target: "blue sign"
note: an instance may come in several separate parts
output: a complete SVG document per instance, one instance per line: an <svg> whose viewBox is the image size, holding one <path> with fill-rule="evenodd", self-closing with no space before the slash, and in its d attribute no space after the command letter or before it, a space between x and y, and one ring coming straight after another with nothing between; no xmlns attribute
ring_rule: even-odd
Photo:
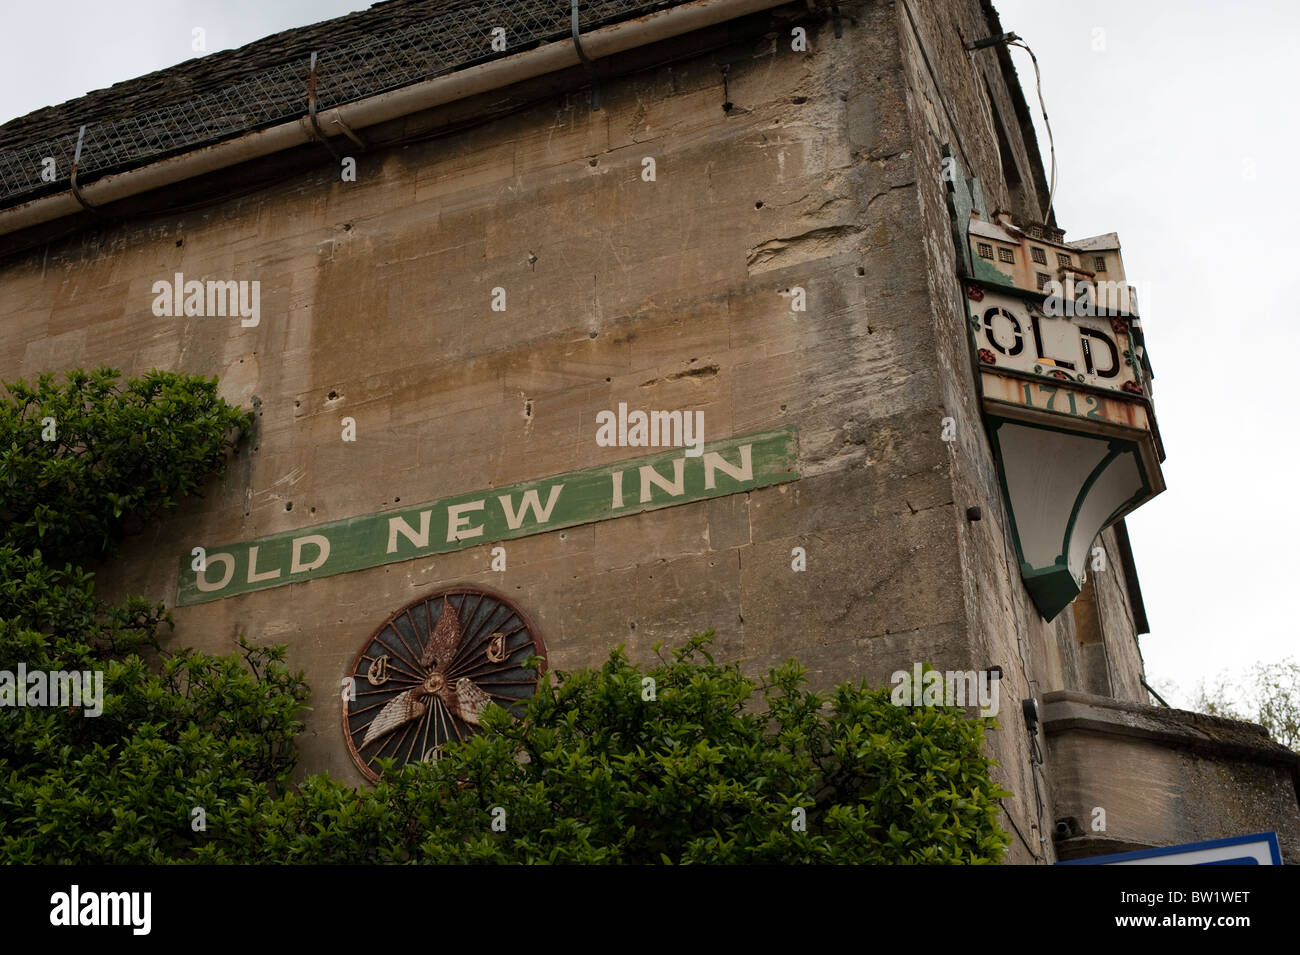
<svg viewBox="0 0 1300 955"><path fill-rule="evenodd" d="M1099 856L1056 863L1060 865L1283 865L1279 843L1275 832L1266 832L1257 834Z"/></svg>

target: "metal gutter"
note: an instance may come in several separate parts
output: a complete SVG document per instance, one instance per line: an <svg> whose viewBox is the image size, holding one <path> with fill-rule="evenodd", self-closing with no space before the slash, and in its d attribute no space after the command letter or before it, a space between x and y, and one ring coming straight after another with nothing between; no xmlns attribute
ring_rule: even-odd
<svg viewBox="0 0 1300 955"><path fill-rule="evenodd" d="M318 140L314 124L329 134L340 135L581 64L580 54L570 38L506 57L300 118L78 186L77 191L43 197L0 211L0 235L9 234L101 206ZM698 0L601 28L582 36L581 51L592 61L786 4L791 0Z"/></svg>

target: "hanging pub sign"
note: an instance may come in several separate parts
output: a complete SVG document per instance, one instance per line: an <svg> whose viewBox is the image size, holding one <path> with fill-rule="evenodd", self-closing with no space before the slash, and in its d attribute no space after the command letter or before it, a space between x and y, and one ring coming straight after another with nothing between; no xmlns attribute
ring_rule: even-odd
<svg viewBox="0 0 1300 955"><path fill-rule="evenodd" d="M1004 214L989 222L973 206L967 232L965 288L972 348L977 359L985 416L1008 508L1022 580L1044 619L1051 620L1077 596L1083 584L1088 556L1098 534L1162 490L1162 452L1151 406L1150 374L1134 297L1125 279L1117 236L1111 234L1068 244L1060 230L1044 226L1019 227Z"/></svg>
<svg viewBox="0 0 1300 955"><path fill-rule="evenodd" d="M1080 384L1141 395L1140 353L1132 338L1130 317L1068 314L1054 306L1050 297L1041 302L994 292L972 285L967 291L972 324L978 344L981 363L1035 375L1045 375Z"/></svg>
<svg viewBox="0 0 1300 955"><path fill-rule="evenodd" d="M986 289L972 282L967 289L970 324L982 373L982 381L986 399L1091 421L1100 421L1145 430L1150 426L1144 401L1137 400L1144 397L1143 350L1134 338L1135 318L1127 316L1069 314L1050 298L1040 301Z"/></svg>
<svg viewBox="0 0 1300 955"><path fill-rule="evenodd" d="M984 416L1009 517L1021 579L1041 616L1050 622L1076 598L1083 584L1093 543L1100 533L1165 488L1160 465L1164 457L1152 406L1151 369L1146 355L1135 295L1125 276L1118 235L1112 233L1066 242L1064 231L1048 223L1018 222L1005 212L989 212L978 178L966 178L949 150L949 208Z"/></svg>

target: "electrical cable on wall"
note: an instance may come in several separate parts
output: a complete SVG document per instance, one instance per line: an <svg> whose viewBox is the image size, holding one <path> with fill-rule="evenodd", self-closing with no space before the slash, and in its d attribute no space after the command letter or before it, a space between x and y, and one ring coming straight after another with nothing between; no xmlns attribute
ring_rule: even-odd
<svg viewBox="0 0 1300 955"><path fill-rule="evenodd" d="M1048 222L1051 217L1057 178L1056 164L1053 138L1041 86L1041 75L1037 59L1030 47L1018 36L1011 34L1012 39L1007 40L1007 46L1017 46L1026 50L1029 54L1034 67L1037 93L1049 142L1050 166L1051 170L1048 201L1044 217L1044 225Z"/></svg>
<svg viewBox="0 0 1300 955"><path fill-rule="evenodd" d="M1035 72L1037 93L1049 143L1050 175L1049 193L1043 223L1047 224L1051 218L1056 188L1057 174L1053 136L1050 125L1041 86L1041 74L1037 59L1030 47L1013 31L998 36L988 37L978 41L963 44L968 53L1000 44L1024 48L1030 55ZM1001 162L999 154L999 168L1001 171ZM971 65L975 66L971 57Z"/></svg>

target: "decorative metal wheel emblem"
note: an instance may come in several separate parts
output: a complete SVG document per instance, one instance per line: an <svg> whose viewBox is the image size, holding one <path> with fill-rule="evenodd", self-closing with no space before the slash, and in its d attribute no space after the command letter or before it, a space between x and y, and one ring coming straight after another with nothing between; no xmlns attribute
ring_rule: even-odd
<svg viewBox="0 0 1300 955"><path fill-rule="evenodd" d="M379 779L378 757L394 757L398 768L410 762L436 760L447 740L461 740L479 731L479 717L491 702L518 714L522 702L532 695L545 664L545 646L528 620L508 599L481 588L454 588L422 598L397 611L369 638L348 673L355 688L355 700L343 700L343 729L350 751L363 773L372 780ZM536 670L524 666L533 655L542 659Z"/></svg>

